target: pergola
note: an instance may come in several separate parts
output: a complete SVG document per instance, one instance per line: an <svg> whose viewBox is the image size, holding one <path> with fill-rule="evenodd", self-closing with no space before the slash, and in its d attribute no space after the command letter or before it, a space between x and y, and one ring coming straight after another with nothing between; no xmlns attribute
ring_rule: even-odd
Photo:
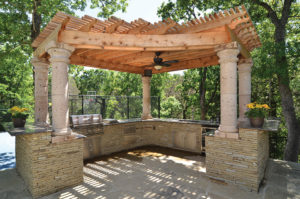
<svg viewBox="0 0 300 199"><path fill-rule="evenodd" d="M68 64L80 65L132 73L141 74L143 82L143 112L142 119L151 119L150 106L150 85L151 75L171 71L210 66L220 64L221 72L221 124L216 136L231 138L237 138L238 134L237 123L237 67L239 74L239 121L246 121L244 114L246 104L250 102L251 90L251 69L252 63L250 52L255 48L261 46L260 41L253 24L244 6L210 15L184 23L179 24L172 20L168 19L153 24L141 19L136 20L129 23L116 17L112 17L104 21L86 15L79 18L60 12L56 14L31 45L36 48L32 62L35 69L35 123L41 125L47 125L48 95L48 73L49 63L52 67L52 86L53 136L62 138L70 137L68 102ZM151 66L155 52L161 52L161 57L166 61L175 59L179 62L158 70Z"/></svg>

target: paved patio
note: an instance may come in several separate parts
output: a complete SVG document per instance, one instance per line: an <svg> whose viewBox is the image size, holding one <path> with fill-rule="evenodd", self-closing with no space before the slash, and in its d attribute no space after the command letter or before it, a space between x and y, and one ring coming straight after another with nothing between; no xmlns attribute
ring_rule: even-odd
<svg viewBox="0 0 300 199"><path fill-rule="evenodd" d="M258 194L254 192L250 192L233 185L212 180L205 176L205 168L204 157L196 154L175 150L158 147L145 147L138 149L114 154L110 156L106 156L87 163L84 168L84 183L74 187L43 197L42 199L52 199L56 198L67 199L75 198L82 199L138 199L142 198L161 199L170 199L189 198L193 199L218 198L241 198L245 199L250 198L300 198L300 165L298 164L275 160L270 160L266 175L266 179L265 183ZM17 175L14 169L0 172L0 198L5 199L23 198L24 199L31 198L22 181Z"/></svg>

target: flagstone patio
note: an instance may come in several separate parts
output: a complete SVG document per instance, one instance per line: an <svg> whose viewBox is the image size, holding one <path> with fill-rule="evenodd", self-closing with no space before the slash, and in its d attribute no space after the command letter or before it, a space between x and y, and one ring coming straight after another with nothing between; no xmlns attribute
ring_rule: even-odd
<svg viewBox="0 0 300 199"><path fill-rule="evenodd" d="M300 165L293 163L270 159L263 186L260 188L259 193L244 190L237 186L209 179L205 174L205 157L193 153L159 147L143 147L138 149L117 153L109 156L105 156L86 163L84 167L84 182L77 186L72 187L41 198L44 199L52 199L56 198L67 199L122 199L138 199L142 198L161 199L170 199L189 198L193 199L218 198L241 198L245 199L250 198L300 198ZM31 197L20 177L16 173L14 169L0 172L0 198L5 199L11 199L18 198L29 199Z"/></svg>

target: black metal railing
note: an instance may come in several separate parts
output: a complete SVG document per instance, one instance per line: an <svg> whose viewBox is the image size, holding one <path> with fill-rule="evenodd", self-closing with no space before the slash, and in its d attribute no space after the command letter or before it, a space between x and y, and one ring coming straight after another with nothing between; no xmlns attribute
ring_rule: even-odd
<svg viewBox="0 0 300 199"><path fill-rule="evenodd" d="M287 141L287 137L285 136L279 135L278 132L274 132L276 133L270 133L269 136L269 154L270 158L277 159L283 159L283 156L285 148Z"/></svg>
<svg viewBox="0 0 300 199"><path fill-rule="evenodd" d="M142 114L142 96L110 96L88 95L69 95L69 105L70 115L98 114L100 113L103 118L125 119L140 118ZM160 118L160 109L161 111L160 102L160 97L156 96L151 96L151 112L152 116L156 118ZM51 101L50 96L48 101ZM48 111L51 112L51 109Z"/></svg>

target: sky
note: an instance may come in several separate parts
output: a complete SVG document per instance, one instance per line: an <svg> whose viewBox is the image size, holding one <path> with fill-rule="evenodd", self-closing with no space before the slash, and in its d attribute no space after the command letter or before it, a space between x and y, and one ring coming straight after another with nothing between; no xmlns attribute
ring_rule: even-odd
<svg viewBox="0 0 300 199"><path fill-rule="evenodd" d="M139 18L141 18L152 23L155 22L162 20L157 16L157 10L163 2L167 2L167 0L129 0L128 2L128 6L126 10L126 13L123 13L120 11L114 14L114 16L122 19L128 22L130 22ZM85 15L88 15L97 18L97 10L95 9L90 9L88 5L87 7L84 11L80 11L76 12L77 15L81 17ZM183 71L175 71L169 73L173 74L183 74Z"/></svg>

